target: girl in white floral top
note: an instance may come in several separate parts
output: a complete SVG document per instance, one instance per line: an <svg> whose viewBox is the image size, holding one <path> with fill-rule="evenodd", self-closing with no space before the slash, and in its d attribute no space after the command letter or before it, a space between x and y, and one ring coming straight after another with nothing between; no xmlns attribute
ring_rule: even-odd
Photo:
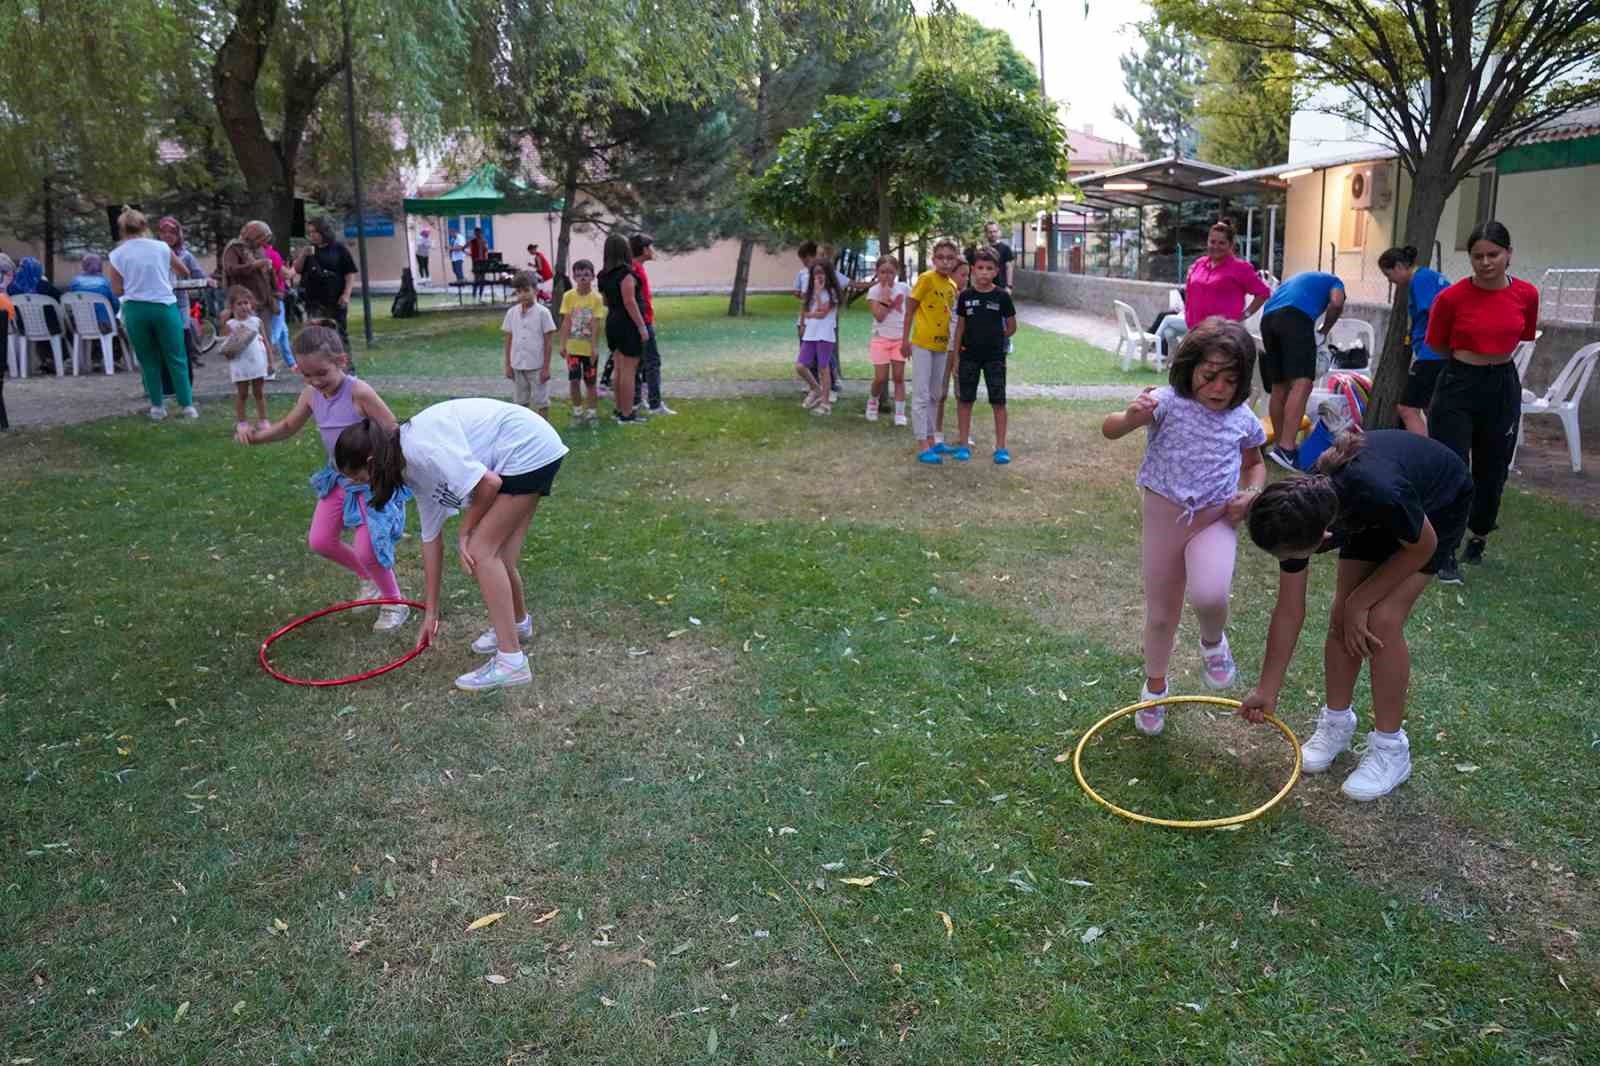
<svg viewBox="0 0 1600 1066"><path fill-rule="evenodd" d="M1266 479L1259 448L1266 442L1263 427L1246 406L1255 362L1255 342L1240 324L1212 316L1186 335L1172 362L1168 387L1147 389L1124 410L1106 417L1102 430L1107 439L1119 439L1140 426L1147 427L1147 450L1137 478L1143 501L1143 573L1146 607L1143 647L1146 677L1141 702L1167 694L1167 673L1186 593L1199 621L1204 681L1215 690L1231 686L1237 672L1224 634L1237 546L1236 526ZM1157 735L1164 727L1165 707L1158 705L1135 713L1135 726L1145 735Z"/></svg>

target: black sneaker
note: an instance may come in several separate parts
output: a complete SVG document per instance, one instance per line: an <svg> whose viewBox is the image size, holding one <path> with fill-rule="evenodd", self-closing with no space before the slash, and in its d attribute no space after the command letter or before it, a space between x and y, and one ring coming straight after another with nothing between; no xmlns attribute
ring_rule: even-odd
<svg viewBox="0 0 1600 1066"><path fill-rule="evenodd" d="M1464 552L1464 562L1475 565L1482 564L1486 543L1485 537L1470 537Z"/></svg>
<svg viewBox="0 0 1600 1066"><path fill-rule="evenodd" d="M1297 461L1297 450L1289 450L1276 445L1267 449L1267 457L1284 468L1293 471L1298 470Z"/></svg>
<svg viewBox="0 0 1600 1066"><path fill-rule="evenodd" d="M1450 585L1463 585L1464 581L1455 559L1451 558L1441 565L1436 573L1436 578L1441 584Z"/></svg>

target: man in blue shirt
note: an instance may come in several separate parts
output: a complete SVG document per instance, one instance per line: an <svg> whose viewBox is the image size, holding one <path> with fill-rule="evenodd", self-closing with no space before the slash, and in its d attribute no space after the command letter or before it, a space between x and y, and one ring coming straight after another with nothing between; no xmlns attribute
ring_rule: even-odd
<svg viewBox="0 0 1600 1066"><path fill-rule="evenodd" d="M1267 457L1288 469L1298 469L1297 438L1314 379L1319 345L1325 345L1329 331L1342 313L1346 296L1343 281L1329 272L1304 272L1284 281L1263 307L1261 323L1263 351L1260 367L1263 384L1269 394L1269 412L1277 442L1267 449Z"/></svg>

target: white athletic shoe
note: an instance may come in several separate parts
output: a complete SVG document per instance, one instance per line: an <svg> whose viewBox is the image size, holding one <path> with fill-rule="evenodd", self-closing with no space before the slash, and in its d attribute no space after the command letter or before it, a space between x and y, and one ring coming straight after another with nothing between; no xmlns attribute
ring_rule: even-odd
<svg viewBox="0 0 1600 1066"><path fill-rule="evenodd" d="M148 410L148 417L153 421L159 421L164 420L167 416L167 412L164 407L152 406Z"/></svg>
<svg viewBox="0 0 1600 1066"><path fill-rule="evenodd" d="M1349 749L1358 720L1353 710L1335 711L1324 706L1321 710L1315 732L1301 745L1302 771L1308 774L1321 773L1328 769L1338 755Z"/></svg>
<svg viewBox="0 0 1600 1066"><path fill-rule="evenodd" d="M1209 648L1202 643L1200 649L1203 666L1203 674L1206 684L1213 690L1225 690L1234 683L1237 671L1225 634L1218 646Z"/></svg>
<svg viewBox="0 0 1600 1066"><path fill-rule="evenodd" d="M814 390L808 390L806 395L801 404L803 408L809 409L813 408L822 401L822 397L818 391Z"/></svg>
<svg viewBox="0 0 1600 1066"><path fill-rule="evenodd" d="M388 632L400 627L410 618L410 608L403 604L392 604L381 607L373 627L374 632Z"/></svg>
<svg viewBox="0 0 1600 1066"><path fill-rule="evenodd" d="M198 419L199 413L196 406L191 404L182 408L181 412L184 418L189 419Z"/></svg>
<svg viewBox="0 0 1600 1066"><path fill-rule="evenodd" d="M526 656L522 655L522 665L512 666L505 663L501 655L495 654L478 669L456 678L456 687L466 691L482 691L505 687L531 684L531 668Z"/></svg>
<svg viewBox="0 0 1600 1066"><path fill-rule="evenodd" d="M903 412L897 411L894 416L894 425L901 427L908 425L908 420L907 415Z"/></svg>
<svg viewBox="0 0 1600 1066"><path fill-rule="evenodd" d="M871 422L877 422L879 415L879 407L876 400L869 400L865 410L865 420Z"/></svg>
<svg viewBox="0 0 1600 1066"><path fill-rule="evenodd" d="M472 642L471 649L475 652L481 654L493 654L497 652L498 646L498 637L492 627L482 633ZM520 639L528 639L532 634L531 615L525 615L522 620L517 623L516 629Z"/></svg>
<svg viewBox="0 0 1600 1066"><path fill-rule="evenodd" d="M1147 736L1157 736L1164 730L1166 709L1162 704L1135 712L1134 723L1137 730ZM1166 695L1168 690L1158 693L1151 693L1147 687L1141 686L1140 703Z"/></svg>
<svg viewBox="0 0 1600 1066"><path fill-rule="evenodd" d="M1402 729L1392 736L1387 736L1377 731L1370 732L1366 749L1356 770L1344 781L1341 790L1347 797L1360 802L1370 801L1388 794L1405 782L1411 774L1411 764L1407 734Z"/></svg>

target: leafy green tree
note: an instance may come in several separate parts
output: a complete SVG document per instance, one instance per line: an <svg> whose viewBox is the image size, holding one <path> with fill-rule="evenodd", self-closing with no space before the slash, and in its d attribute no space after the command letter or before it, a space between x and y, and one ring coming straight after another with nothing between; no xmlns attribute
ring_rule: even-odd
<svg viewBox="0 0 1600 1066"><path fill-rule="evenodd" d="M1033 63L1015 48L1007 32L985 26L970 14L955 13L942 16L936 15L910 20L914 31L902 34L901 39L907 47L908 65L915 68L931 65L945 66L961 72L993 77L999 83L1025 95L1039 93L1039 73Z"/></svg>
<svg viewBox="0 0 1600 1066"><path fill-rule="evenodd" d="M1138 107L1134 112L1119 104L1114 107L1114 116L1134 130L1146 157L1193 156L1197 146L1196 101L1201 64L1200 47L1193 37L1160 20L1147 20L1137 25L1142 48L1128 51L1120 59L1125 88Z"/></svg>
<svg viewBox="0 0 1600 1066"><path fill-rule="evenodd" d="M1199 140L1197 152L1200 160L1240 169L1251 169L1275 165L1287 159L1289 144L1289 122L1293 109L1293 57L1251 46L1218 41L1210 43L1204 50L1205 62L1201 78L1197 107Z"/></svg>
<svg viewBox="0 0 1600 1066"><path fill-rule="evenodd" d="M1600 104L1600 0L1202 0L1154 0L1158 16L1198 36L1294 55L1303 89L1332 88L1341 99L1330 110L1369 126L1375 139L1391 144L1411 179L1401 242L1421 248L1432 246L1446 200L1465 176L1492 159L1501 149L1574 109ZM1405 291L1399 288L1376 377L1369 424L1391 425L1408 369L1400 357L1406 334Z"/></svg>
<svg viewBox="0 0 1600 1066"><path fill-rule="evenodd" d="M1066 136L1051 105L1035 96L1026 97L988 77L929 68L918 73L904 91L882 99L830 97L812 123L791 132L781 144L774 165L754 184L753 205L777 224L827 235L876 234L882 248L889 247L893 232L915 232L937 217L941 199L999 208L1007 198L1046 195L1068 184Z"/></svg>

